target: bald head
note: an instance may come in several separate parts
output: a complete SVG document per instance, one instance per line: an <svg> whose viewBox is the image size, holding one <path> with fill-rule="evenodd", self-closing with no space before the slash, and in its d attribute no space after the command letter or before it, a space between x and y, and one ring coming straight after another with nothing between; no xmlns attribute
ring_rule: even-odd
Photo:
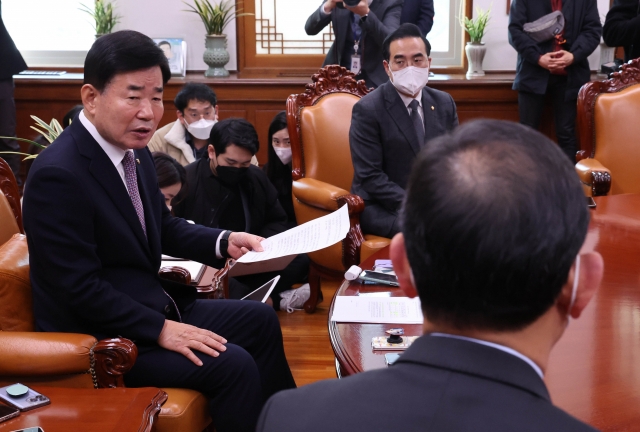
<svg viewBox="0 0 640 432"><path fill-rule="evenodd" d="M461 328L515 330L530 324L550 307L559 293L586 234L588 213L581 186L572 166L557 145L539 133L527 127L509 122L483 120L464 124L452 134L430 141L415 163L409 183L403 216L403 232L408 256L425 312L431 321L438 321Z"/></svg>

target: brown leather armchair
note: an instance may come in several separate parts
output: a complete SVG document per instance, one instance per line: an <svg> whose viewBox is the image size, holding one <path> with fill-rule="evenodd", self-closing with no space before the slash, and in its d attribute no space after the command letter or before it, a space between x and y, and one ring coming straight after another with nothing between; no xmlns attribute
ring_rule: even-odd
<svg viewBox="0 0 640 432"><path fill-rule="evenodd" d="M337 65L329 65L312 76L312 83L308 84L304 93L290 96L287 100L287 120L292 152L293 201L297 222L301 224L332 212L344 205L348 206L351 228L345 240L335 245L309 254L311 265L309 277L311 296L304 306L306 312L313 312L321 296L320 277L342 278L345 271L352 265L356 265L376 251L388 245L390 240L377 236L363 235L359 222L359 215L364 209L364 202L361 197L349 193L354 172L350 153L349 140L352 107L363 96L369 92L363 80L357 81L352 73Z"/></svg>
<svg viewBox="0 0 640 432"><path fill-rule="evenodd" d="M26 238L22 233L22 220L16 182L13 174L4 160L0 159L0 204L1 236L5 232L4 227L10 225L19 231L5 241L0 237L0 387L18 382L30 385L83 388L107 388L124 386L123 375L131 369L137 357L137 349L134 343L124 338L109 339L100 341L89 335L64 333L35 332L29 271L28 248ZM156 432L190 431L199 432L207 428L211 423L208 408L208 401L202 393L186 389L164 389L168 397L162 408L155 428Z"/></svg>
<svg viewBox="0 0 640 432"><path fill-rule="evenodd" d="M35 332L33 313L26 236L17 234L0 247L0 387L16 382L61 387L95 388L124 387L123 375L131 369L137 357L137 349L134 343L123 338L98 341L92 336L80 334ZM202 431L212 422L208 412L208 401L200 392L184 389L163 389L169 396L161 411L155 431Z"/></svg>
<svg viewBox="0 0 640 432"><path fill-rule="evenodd" d="M24 232L22 224L22 220L20 202L20 195L14 175L8 164L4 160L0 158L0 222L0 245L6 242L15 234Z"/></svg>
<svg viewBox="0 0 640 432"><path fill-rule="evenodd" d="M640 135L640 123L637 118L640 108L640 59L636 59L623 66L621 71L613 74L610 79L590 82L584 85L579 92L577 111L577 124L579 135L579 150L576 157L577 161L576 170L583 184L584 193L588 196L594 196L640 192L640 171L637 166L640 159L640 147L637 140Z"/></svg>

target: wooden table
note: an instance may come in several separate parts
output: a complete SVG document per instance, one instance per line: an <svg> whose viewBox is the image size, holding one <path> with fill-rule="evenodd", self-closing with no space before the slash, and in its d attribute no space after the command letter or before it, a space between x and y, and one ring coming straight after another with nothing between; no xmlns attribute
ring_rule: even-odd
<svg viewBox="0 0 640 432"><path fill-rule="evenodd" d="M167 399L167 393L157 388L140 388L90 389L81 389L34 386L35 390L50 398L52 404L22 413L16 418L0 423L0 432L12 431L30 427L39 426L46 432L90 431L95 432L147 432L151 431L159 413L162 405Z"/></svg>
<svg viewBox="0 0 640 432"><path fill-rule="evenodd" d="M580 419L604 431L640 430L640 195L618 195L596 198L597 208L591 211L592 218L589 230L589 238L604 258L605 271L602 285L580 318L571 322L563 337L552 352L545 380L555 404ZM329 321L329 330L339 372L342 376L373 369L385 367L384 353L371 351L371 338L383 334L384 330L395 326L388 324L366 324L336 323ZM357 295L376 292L381 295L402 296L401 291L384 287L373 287L345 281L335 295ZM371 268L374 260L388 257L388 249L384 249L363 263L363 268ZM406 335L420 335L421 325L403 325ZM328 317L332 315L333 303Z"/></svg>

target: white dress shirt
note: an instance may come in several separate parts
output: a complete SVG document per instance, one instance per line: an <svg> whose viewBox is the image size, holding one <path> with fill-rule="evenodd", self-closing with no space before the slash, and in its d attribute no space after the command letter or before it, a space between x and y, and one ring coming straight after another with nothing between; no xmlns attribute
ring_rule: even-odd
<svg viewBox="0 0 640 432"><path fill-rule="evenodd" d="M543 373L540 367L529 358L526 356L511 348L498 344L486 341L468 337L456 335L447 334L443 333L430 333L431 336L444 337L463 340L487 346L494 348L512 355L522 360L531 366L539 377L542 379L545 379Z"/></svg>

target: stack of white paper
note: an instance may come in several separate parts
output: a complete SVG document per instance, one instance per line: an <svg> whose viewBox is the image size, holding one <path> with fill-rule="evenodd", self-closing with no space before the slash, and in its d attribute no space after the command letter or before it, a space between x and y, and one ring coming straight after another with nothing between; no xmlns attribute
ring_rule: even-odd
<svg viewBox="0 0 640 432"><path fill-rule="evenodd" d="M408 324L423 324L423 317L419 298L397 297L380 297L338 296L335 300L333 312L331 320L338 322L375 323Z"/></svg>

